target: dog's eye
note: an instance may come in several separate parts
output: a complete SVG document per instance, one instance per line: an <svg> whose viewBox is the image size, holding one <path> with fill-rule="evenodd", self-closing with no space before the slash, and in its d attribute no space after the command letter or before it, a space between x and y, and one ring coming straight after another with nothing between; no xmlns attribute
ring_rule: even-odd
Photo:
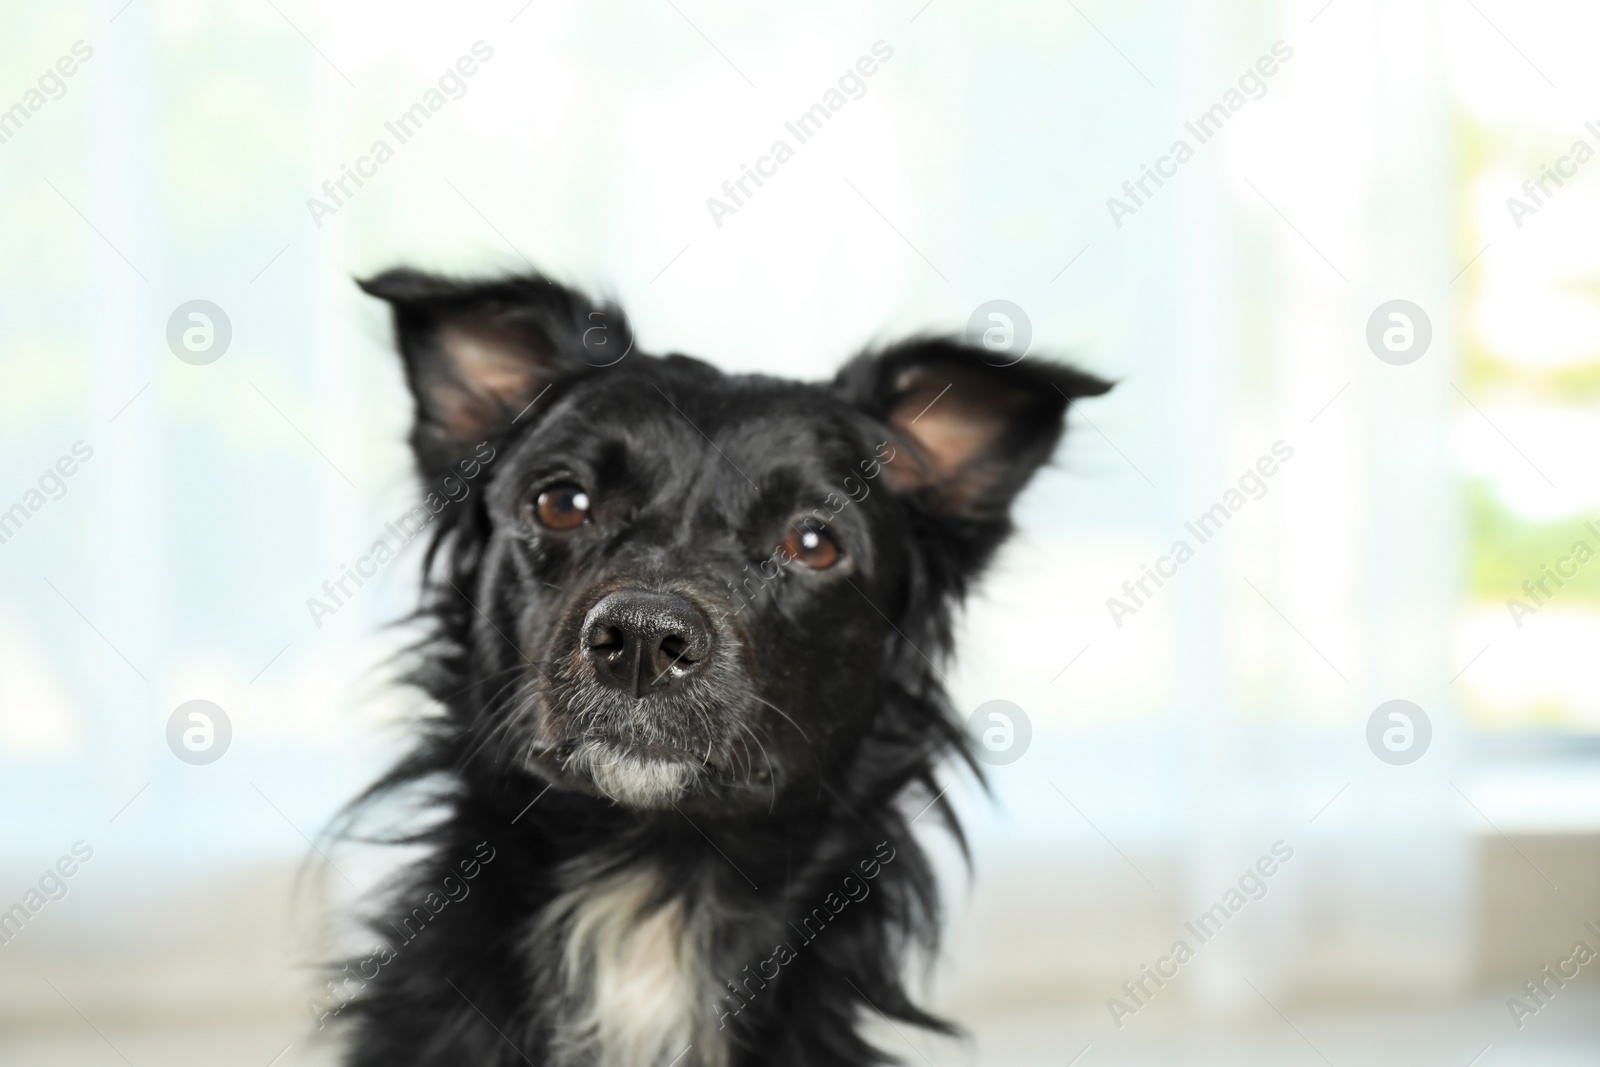
<svg viewBox="0 0 1600 1067"><path fill-rule="evenodd" d="M574 529L589 521L591 502L588 493L579 485L567 481L546 487L536 497L533 510L539 523L549 529L561 531Z"/></svg>
<svg viewBox="0 0 1600 1067"><path fill-rule="evenodd" d="M834 566L842 556L842 549L831 533L817 525L804 524L790 530L783 546L790 558L798 561L810 569L822 570Z"/></svg>

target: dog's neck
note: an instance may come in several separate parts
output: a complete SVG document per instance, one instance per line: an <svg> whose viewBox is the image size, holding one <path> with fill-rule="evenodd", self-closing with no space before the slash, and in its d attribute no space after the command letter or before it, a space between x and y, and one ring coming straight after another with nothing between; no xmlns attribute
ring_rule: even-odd
<svg viewBox="0 0 1600 1067"><path fill-rule="evenodd" d="M755 876L777 887L788 872L770 860L787 852L783 823L744 829L718 847L701 827L723 838L716 825L675 812L619 819L620 834L559 861L553 872L554 894L531 920L526 944L538 1010L547 1013L550 1067L726 1067L733 1055L728 1024L746 1006L737 983L747 970L770 952L778 917L757 913Z"/></svg>
<svg viewBox="0 0 1600 1067"><path fill-rule="evenodd" d="M550 894L527 923L523 951L533 977L531 1010L543 1016L550 1067L729 1067L747 1044L752 1024L762 1030L781 1008L780 989L859 939L862 926L881 926L881 895L900 875L894 846L870 842L870 833L845 833L837 819L816 811L734 830L676 812L642 819L609 841L571 854L553 864ZM858 932L829 931L842 920Z"/></svg>
<svg viewBox="0 0 1600 1067"><path fill-rule="evenodd" d="M723 1067L728 1057L706 1006L712 1001L711 936L705 909L693 907L682 887L670 887L662 870L650 860L637 860L620 870L600 875L587 860L568 865L559 880L567 887L535 920L528 950L548 968L553 961L560 974L562 993L555 1001L558 1018L552 1020L552 1062L560 1067L660 1067L682 1063L691 1047L699 1051L693 1062L701 1067Z"/></svg>

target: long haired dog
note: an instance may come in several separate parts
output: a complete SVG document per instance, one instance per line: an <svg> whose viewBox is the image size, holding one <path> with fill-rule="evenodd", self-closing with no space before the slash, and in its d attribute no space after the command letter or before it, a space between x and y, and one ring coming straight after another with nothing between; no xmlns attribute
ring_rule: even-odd
<svg viewBox="0 0 1600 1067"><path fill-rule="evenodd" d="M331 979L318 1018L350 1023L348 1063L359 1066L717 1067L881 1064L889 1059L857 1033L863 1018L880 1016L949 1033L951 1026L914 1005L902 977L909 954L932 950L939 922L935 877L908 824L930 802L960 836L934 778L941 760L967 756L966 738L938 682L953 609L1010 531L1009 506L1061 438L1068 404L1110 385L1062 365L1028 360L997 367L993 354L949 340L916 340L856 358L825 384L725 374L692 357L639 353L621 313L536 275L466 283L397 269L363 283L390 306L417 412L412 441L433 520L422 615L430 626L411 679L436 705L415 748L362 801L429 784L444 816L409 840L428 844L430 857L409 870L372 926L383 943Z"/></svg>

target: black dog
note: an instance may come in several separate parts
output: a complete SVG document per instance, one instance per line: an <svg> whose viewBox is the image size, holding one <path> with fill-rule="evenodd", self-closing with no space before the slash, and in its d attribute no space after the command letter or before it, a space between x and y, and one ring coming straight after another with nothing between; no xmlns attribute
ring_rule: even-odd
<svg viewBox="0 0 1600 1067"><path fill-rule="evenodd" d="M363 285L391 305L417 415L412 441L425 485L469 478L480 488L440 511L428 554L424 617L431 625L412 679L438 706L418 747L362 801L430 783L444 816L410 840L432 846L373 924L386 943L336 976L318 1014L352 1020L350 1065L625 1067L876 1064L889 1058L857 1035L862 1017L885 1017L949 1033L950 1026L913 1005L901 974L912 949L932 950L938 924L937 886L908 822L931 802L960 837L934 777L941 760L968 753L934 663L949 652L951 611L1009 532L1009 505L1059 441L1070 401L1103 393L1110 385L1073 369L1033 360L995 367L984 352L949 340L916 340L853 360L828 384L724 374L694 358L640 354L620 313L537 276L468 283L394 270Z"/></svg>

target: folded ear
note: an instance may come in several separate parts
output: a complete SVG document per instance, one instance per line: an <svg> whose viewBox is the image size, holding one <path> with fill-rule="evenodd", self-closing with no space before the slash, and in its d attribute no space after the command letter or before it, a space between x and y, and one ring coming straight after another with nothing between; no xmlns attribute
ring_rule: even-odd
<svg viewBox="0 0 1600 1067"><path fill-rule="evenodd" d="M841 371L835 384L855 405L895 430L910 452L886 465L885 475L892 487L917 495L935 510L956 518L1003 521L1015 497L1052 453L1064 429L1066 412L1071 401L1104 394L1113 384L1063 365L1028 359L1009 366L994 366L981 350L950 340L912 340L879 353L860 356Z"/></svg>
<svg viewBox="0 0 1600 1067"><path fill-rule="evenodd" d="M417 408L412 440L425 469L452 457L532 414L528 409L554 386L614 363L629 351L633 340L625 319L616 307L595 304L582 295L539 276L522 276L486 281L460 281L399 268L360 282L363 291L391 303L397 342Z"/></svg>

